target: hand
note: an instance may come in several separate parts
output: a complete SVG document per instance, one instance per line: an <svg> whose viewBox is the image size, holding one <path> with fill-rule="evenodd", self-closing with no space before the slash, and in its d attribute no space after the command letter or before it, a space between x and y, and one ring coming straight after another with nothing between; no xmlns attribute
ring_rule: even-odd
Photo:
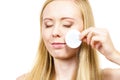
<svg viewBox="0 0 120 80"><path fill-rule="evenodd" d="M88 43L86 44L93 46L91 47L96 49L106 57L109 59L110 58L112 57L110 56L114 56L112 55L116 53L116 49L114 47L111 39L109 33L106 29L96 28L89 28L87 29L82 32L81 33L81 39L82 41Z"/></svg>

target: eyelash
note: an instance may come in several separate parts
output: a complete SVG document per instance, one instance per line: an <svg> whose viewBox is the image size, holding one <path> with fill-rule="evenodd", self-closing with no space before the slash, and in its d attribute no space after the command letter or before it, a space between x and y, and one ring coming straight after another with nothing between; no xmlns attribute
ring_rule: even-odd
<svg viewBox="0 0 120 80"><path fill-rule="evenodd" d="M69 28L73 25L63 25L63 27ZM45 25L46 28L50 28L51 27L55 25Z"/></svg>
<svg viewBox="0 0 120 80"><path fill-rule="evenodd" d="M63 25L64 27L69 28L73 25ZM49 28L53 26L54 25L46 25L46 28Z"/></svg>
<svg viewBox="0 0 120 80"><path fill-rule="evenodd" d="M46 28L52 27L54 25L45 25Z"/></svg>
<svg viewBox="0 0 120 80"><path fill-rule="evenodd" d="M65 27L69 28L73 25L62 25Z"/></svg>

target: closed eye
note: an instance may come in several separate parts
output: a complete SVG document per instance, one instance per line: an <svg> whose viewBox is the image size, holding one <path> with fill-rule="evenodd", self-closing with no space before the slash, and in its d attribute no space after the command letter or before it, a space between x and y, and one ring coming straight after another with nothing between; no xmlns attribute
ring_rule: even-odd
<svg viewBox="0 0 120 80"><path fill-rule="evenodd" d="M52 27L54 25L53 21L48 21L48 20L44 22L45 27L48 28Z"/></svg>
<svg viewBox="0 0 120 80"><path fill-rule="evenodd" d="M46 28L49 28L53 26L54 25L45 25Z"/></svg>
<svg viewBox="0 0 120 80"><path fill-rule="evenodd" d="M63 27L69 28L74 24L73 21L64 20L62 23Z"/></svg>
<svg viewBox="0 0 120 80"><path fill-rule="evenodd" d="M73 25L62 25L65 27L69 28Z"/></svg>

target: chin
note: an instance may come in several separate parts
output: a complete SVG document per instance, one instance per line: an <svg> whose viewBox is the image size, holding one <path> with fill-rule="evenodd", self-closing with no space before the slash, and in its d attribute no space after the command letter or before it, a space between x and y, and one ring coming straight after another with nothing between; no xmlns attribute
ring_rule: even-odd
<svg viewBox="0 0 120 80"><path fill-rule="evenodd" d="M72 55L64 54L56 54L52 56L54 57L52 58L64 60L71 59L74 57L76 57L76 55Z"/></svg>
<svg viewBox="0 0 120 80"><path fill-rule="evenodd" d="M64 50L52 50L54 51L51 50L50 54L53 58L58 59L69 59L75 57L76 57L76 51L78 50L66 50L68 51Z"/></svg>

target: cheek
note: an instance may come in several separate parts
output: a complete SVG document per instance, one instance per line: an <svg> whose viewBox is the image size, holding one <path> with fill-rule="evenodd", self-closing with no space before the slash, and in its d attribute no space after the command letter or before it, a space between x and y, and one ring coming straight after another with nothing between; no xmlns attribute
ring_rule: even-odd
<svg viewBox="0 0 120 80"><path fill-rule="evenodd" d="M44 43L47 39L47 35L45 33L44 29L42 29L41 35L42 33L41 38L42 36Z"/></svg>
<svg viewBox="0 0 120 80"><path fill-rule="evenodd" d="M83 26L79 25L74 25L72 29L75 29L81 32L83 31Z"/></svg>
<svg viewBox="0 0 120 80"><path fill-rule="evenodd" d="M79 30L81 33L83 30L83 26L81 26Z"/></svg>
<svg viewBox="0 0 120 80"><path fill-rule="evenodd" d="M83 31L83 25L78 25L77 29L81 32Z"/></svg>
<svg viewBox="0 0 120 80"><path fill-rule="evenodd" d="M51 35L47 32L49 31L43 30L42 31L42 35L41 35L43 39L44 42L48 41L48 40L50 36Z"/></svg>
<svg viewBox="0 0 120 80"><path fill-rule="evenodd" d="M51 28L49 29L45 28L45 26L43 26L42 31L42 36L49 36L51 33L52 29Z"/></svg>
<svg viewBox="0 0 120 80"><path fill-rule="evenodd" d="M49 43L50 39L49 41L49 37L44 31L42 34L43 41L47 49L48 49Z"/></svg>
<svg viewBox="0 0 120 80"><path fill-rule="evenodd" d="M78 29L81 33L82 32L84 28L83 21L79 21L79 23L77 23Z"/></svg>

